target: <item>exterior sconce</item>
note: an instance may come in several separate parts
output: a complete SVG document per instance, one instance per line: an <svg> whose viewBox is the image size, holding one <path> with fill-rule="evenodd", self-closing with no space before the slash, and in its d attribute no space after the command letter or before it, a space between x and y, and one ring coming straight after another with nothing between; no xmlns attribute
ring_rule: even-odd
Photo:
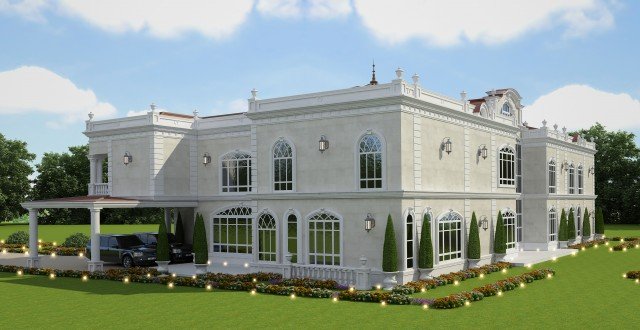
<svg viewBox="0 0 640 330"><path fill-rule="evenodd" d="M324 135L321 135L319 142L319 151L322 153L329 148L329 142Z"/></svg>
<svg viewBox="0 0 640 330"><path fill-rule="evenodd" d="M483 157L481 158L486 159L488 155L488 150L486 146L484 144L479 147L477 155L480 157Z"/></svg>
<svg viewBox="0 0 640 330"><path fill-rule="evenodd" d="M480 222L479 220L478 227L479 227L486 231L488 228L488 223L489 223L486 216L482 216Z"/></svg>
<svg viewBox="0 0 640 330"><path fill-rule="evenodd" d="M595 173L595 167L593 166L591 166L588 171L589 174L594 175Z"/></svg>
<svg viewBox="0 0 640 330"><path fill-rule="evenodd" d="M375 220L372 215L371 213L368 213L366 218L365 221L365 230L368 232L375 227Z"/></svg>
<svg viewBox="0 0 640 330"><path fill-rule="evenodd" d="M452 142L451 142L449 137L445 137L442 142L440 147L442 151L444 151L448 154L450 154L452 150Z"/></svg>
<svg viewBox="0 0 640 330"><path fill-rule="evenodd" d="M128 153L128 151L124 153L123 160L124 165L127 165L133 162L133 160L132 155Z"/></svg>
<svg viewBox="0 0 640 330"><path fill-rule="evenodd" d="M565 160L562 165L562 169L565 169L563 170L568 171L568 169L569 165L567 161Z"/></svg>
<svg viewBox="0 0 640 330"><path fill-rule="evenodd" d="M204 153L203 157L202 162L204 165L205 166L206 166L211 163L211 157L208 153Z"/></svg>

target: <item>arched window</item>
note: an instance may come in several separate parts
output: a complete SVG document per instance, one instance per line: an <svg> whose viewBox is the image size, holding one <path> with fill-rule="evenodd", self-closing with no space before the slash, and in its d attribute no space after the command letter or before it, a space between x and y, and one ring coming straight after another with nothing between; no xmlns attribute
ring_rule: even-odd
<svg viewBox="0 0 640 330"><path fill-rule="evenodd" d="M558 239L557 232L558 225L557 218L557 213L555 207L553 207L549 210L548 217L548 224L549 240L550 242L555 241Z"/></svg>
<svg viewBox="0 0 640 330"><path fill-rule="evenodd" d="M296 264L298 255L297 247L298 241L298 220L295 214L289 214L287 218L287 252L292 255L291 262Z"/></svg>
<svg viewBox="0 0 640 330"><path fill-rule="evenodd" d="M462 216L456 212L450 211L441 216L438 221L438 255L439 261L445 261L462 258Z"/></svg>
<svg viewBox="0 0 640 330"><path fill-rule="evenodd" d="M515 155L513 150L509 147L505 146L499 150L499 186L515 186L515 173L514 169L515 165Z"/></svg>
<svg viewBox="0 0 640 330"><path fill-rule="evenodd" d="M414 220L413 215L409 214L406 219L406 269L410 269L414 267L414 251L415 231Z"/></svg>
<svg viewBox="0 0 640 330"><path fill-rule="evenodd" d="M361 139L359 143L359 167L360 171L359 175L360 189L381 189L383 177L382 172L383 160L381 139L376 134L366 134Z"/></svg>
<svg viewBox="0 0 640 330"><path fill-rule="evenodd" d="M252 213L250 208L244 207L232 207L214 215L212 223L213 227L213 252L233 253L252 254Z"/></svg>
<svg viewBox="0 0 640 330"><path fill-rule="evenodd" d="M568 194L575 194L575 169L573 164L571 164L568 168Z"/></svg>
<svg viewBox="0 0 640 330"><path fill-rule="evenodd" d="M583 166L581 165L579 165L577 169L577 173L578 189L578 194L583 194Z"/></svg>
<svg viewBox="0 0 640 330"><path fill-rule="evenodd" d="M293 152L292 148L288 142L282 139L275 143L273 150L274 190L279 191L292 191L294 182L293 173Z"/></svg>
<svg viewBox="0 0 640 330"><path fill-rule="evenodd" d="M320 211L315 213L308 218L309 250L309 264L328 265L341 265L340 257L341 251L340 219L331 213L323 211Z"/></svg>
<svg viewBox="0 0 640 330"><path fill-rule="evenodd" d="M511 109L509 103L505 102L502 107L502 109L501 111L503 115L511 115Z"/></svg>
<svg viewBox="0 0 640 330"><path fill-rule="evenodd" d="M277 234L276 221L273 216L267 213L260 214L258 221L258 260L265 261L275 262L277 253Z"/></svg>
<svg viewBox="0 0 640 330"><path fill-rule="evenodd" d="M250 154L240 151L234 151L224 155L221 160L221 166L222 192L248 192L252 190L251 173L251 158Z"/></svg>
<svg viewBox="0 0 640 330"><path fill-rule="evenodd" d="M581 237L582 223L582 218L581 207L579 207L577 208L576 219L576 228L577 226L576 235L577 237Z"/></svg>
<svg viewBox="0 0 640 330"><path fill-rule="evenodd" d="M503 222L506 232L506 243L507 249L515 248L517 240L516 233L516 218L514 212L510 210L505 210L502 214L503 218Z"/></svg>
<svg viewBox="0 0 640 330"><path fill-rule="evenodd" d="M549 186L548 191L550 193L556 193L556 164L554 160L553 159L549 161L548 166L548 181L549 179L548 188Z"/></svg>

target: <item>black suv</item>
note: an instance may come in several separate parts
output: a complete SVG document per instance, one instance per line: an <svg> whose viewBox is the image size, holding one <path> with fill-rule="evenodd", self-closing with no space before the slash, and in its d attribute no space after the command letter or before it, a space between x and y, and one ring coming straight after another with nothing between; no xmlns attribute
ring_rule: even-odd
<svg viewBox="0 0 640 330"><path fill-rule="evenodd" d="M191 245L184 244L176 242L175 235L172 233L167 233L169 245L170 259L171 263L188 262L193 262L193 253ZM157 244L158 232L143 232L141 233L135 233L135 235L150 248L156 249Z"/></svg>
<svg viewBox="0 0 640 330"><path fill-rule="evenodd" d="M116 263L122 264L126 268L134 266L151 265L155 265L156 255L156 249L148 247L135 235L127 234L111 234L109 235L100 235L100 252L101 260L105 262ZM87 246L87 257L90 258L91 242Z"/></svg>

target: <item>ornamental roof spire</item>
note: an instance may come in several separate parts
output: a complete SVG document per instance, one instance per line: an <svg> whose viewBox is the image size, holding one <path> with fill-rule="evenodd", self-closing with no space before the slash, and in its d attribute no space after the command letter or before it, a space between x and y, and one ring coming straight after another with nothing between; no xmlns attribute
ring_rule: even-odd
<svg viewBox="0 0 640 330"><path fill-rule="evenodd" d="M375 61L373 61L372 66L372 78L369 84L370 85L377 85L378 83L375 76Z"/></svg>

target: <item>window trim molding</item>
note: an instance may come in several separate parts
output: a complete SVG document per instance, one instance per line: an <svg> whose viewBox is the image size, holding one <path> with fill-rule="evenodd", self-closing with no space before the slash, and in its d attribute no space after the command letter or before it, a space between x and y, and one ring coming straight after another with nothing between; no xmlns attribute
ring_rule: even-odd
<svg viewBox="0 0 640 330"><path fill-rule="evenodd" d="M567 170L567 175L566 173L567 181L567 187L566 189L567 195L572 195L576 194L576 168L572 160L568 165ZM572 182L572 178L573 180L573 185Z"/></svg>
<svg viewBox="0 0 640 330"><path fill-rule="evenodd" d="M547 162L547 190L547 194L558 194L558 189L557 185L558 179L558 165L556 159L555 161L555 157L551 157ZM551 187L551 183L549 179L550 172L551 172L549 168L552 162L553 162L554 168L554 177L555 181L553 186L552 185ZM554 192L550 192L550 189L553 187Z"/></svg>
<svg viewBox="0 0 640 330"><path fill-rule="evenodd" d="M547 211L547 241L550 242L557 242L559 241L558 232L559 223L557 207L553 204ZM550 240L551 233L550 220L550 216L553 211L555 218L555 227L554 234L555 238L554 240Z"/></svg>
<svg viewBox="0 0 640 330"><path fill-rule="evenodd" d="M578 165L576 168L576 194L583 195L584 193L584 167L582 163L578 163Z"/></svg>
<svg viewBox="0 0 640 330"><path fill-rule="evenodd" d="M270 188L272 193L295 193L296 189L297 175L296 176L297 168L297 161L296 163L297 155L295 146L290 138L284 137L280 137L272 144L271 149L270 174ZM285 141L290 147L292 152L292 190L275 190L274 186L275 184L275 175L274 171L275 167L274 165L275 159L274 151L277 143L281 141Z"/></svg>
<svg viewBox="0 0 640 330"><path fill-rule="evenodd" d="M252 172L254 168L255 164L255 160L252 155L251 152L243 149L233 149L235 150L230 150L222 154L218 157L218 193L222 195L244 195L252 193L255 191L255 182L253 182ZM251 166L249 166L248 179L252 181L248 186L250 190L245 192L223 192L223 168L222 164L223 158L232 153L243 153L249 156L248 158L251 162Z"/></svg>
<svg viewBox="0 0 640 330"><path fill-rule="evenodd" d="M497 164L497 184L498 188L512 188L516 189L516 158L516 154L515 147L507 143L500 145L497 149L497 160L496 158ZM507 148L512 152L513 158L513 166L512 170L513 178L510 180L514 180L512 185L504 184L500 183L501 179L500 173L501 169L501 158L500 160L501 150Z"/></svg>
<svg viewBox="0 0 640 330"><path fill-rule="evenodd" d="M504 221L506 212L507 213L509 213L513 215L513 227L514 247L510 248L507 247L507 252L511 251L515 251L518 250L519 246L517 239L517 211L513 210L508 207L505 208L501 210L500 210L503 220L503 226L507 227L506 226L506 221ZM507 237L505 237L505 241L507 245L510 243L506 241Z"/></svg>
<svg viewBox="0 0 640 330"><path fill-rule="evenodd" d="M434 265L442 265L453 264L466 261L466 243L467 239L466 234L466 220L464 216L460 213L454 210L450 209L440 213L437 217L435 221L431 220L435 225L435 230L434 230L436 238L437 239L432 241L435 242L434 250L434 254L435 260ZM460 244L461 252L461 257L444 261L440 261L440 235L439 225L443 217L449 213L453 213L458 215L461 219L461 226L460 224L461 236Z"/></svg>
<svg viewBox="0 0 640 330"><path fill-rule="evenodd" d="M414 208L409 206L403 213L403 242L403 247L401 255L403 259L403 266L405 270L412 270L417 269L417 249L419 241L417 233L417 220ZM407 220L408 216L412 216L413 222L413 229L412 227L413 235L412 245L413 249L413 267L410 268L406 267L408 258L407 253L407 245L406 247L407 239L407 233L406 229L407 225Z"/></svg>
<svg viewBox="0 0 640 330"><path fill-rule="evenodd" d="M331 215L337 218L339 222L340 227L340 233L339 237L340 241L340 251L339 255L340 261L339 265L332 265L335 266L342 266L345 264L344 261L344 220L342 216L338 213L324 208L320 208L313 211L307 214L304 218L304 228L306 231L308 237L310 219L315 216L319 214L324 213ZM308 259L310 255L308 244L305 244L304 250L305 258L305 264L309 264ZM320 266L328 266L326 265L318 265ZM311 240L307 240L307 242ZM319 264L312 264L317 265Z"/></svg>
<svg viewBox="0 0 640 330"><path fill-rule="evenodd" d="M254 260L254 247L255 235L254 231L255 217L255 210L250 206L241 203L239 204L229 205L220 207L216 209L209 213L209 217L205 221L206 231L210 229L209 242L209 253L215 256L222 256L232 258L247 259ZM252 220L251 227L251 237L252 241L251 245L252 249L252 253L244 253L214 252L214 237L213 218L225 211L229 210L235 208L248 208L251 212L248 216ZM207 227L207 221L209 225ZM195 212L194 215L195 218Z"/></svg>
<svg viewBox="0 0 640 330"><path fill-rule="evenodd" d="M355 142L354 149L354 179L356 191L387 191L387 160L386 162L387 154L387 143L385 137L378 130L374 129L367 129L362 131L358 136ZM382 144L381 151L382 162L381 163L382 183L381 188L360 188L360 143L363 138L368 135L376 135L380 140Z"/></svg>
<svg viewBox="0 0 640 330"><path fill-rule="evenodd" d="M297 222L297 234L296 232L297 240L297 257L296 264L305 264L306 256L303 249L304 249L305 236L304 231L304 223L303 218L298 210L293 208L289 208L288 210L284 212L282 219L282 224L281 228L287 228L287 230L282 230L282 242L281 254L282 258L279 260L286 261L285 255L289 253L288 248L288 217L292 215L296 216Z"/></svg>

